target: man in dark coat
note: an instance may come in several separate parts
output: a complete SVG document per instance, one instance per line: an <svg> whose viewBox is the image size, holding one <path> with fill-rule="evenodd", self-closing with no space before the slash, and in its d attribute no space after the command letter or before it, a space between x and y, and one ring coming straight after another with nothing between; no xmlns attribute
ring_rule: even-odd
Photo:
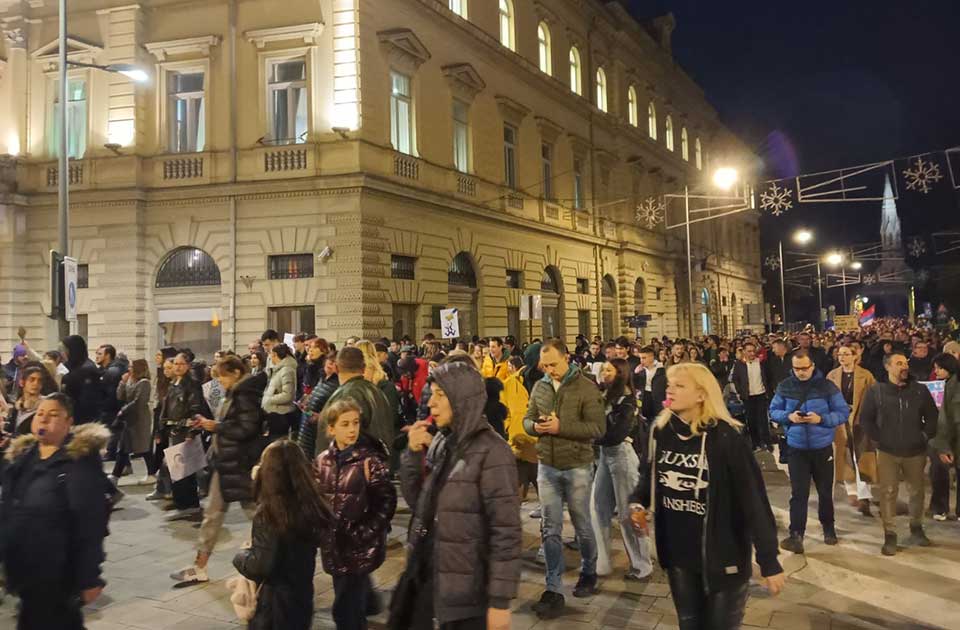
<svg viewBox="0 0 960 630"><path fill-rule="evenodd" d="M95 356L97 365L101 372L100 384L103 391L102 396L103 401L100 414L100 422L111 428L122 406L117 397L116 393L122 377L129 370L129 363L125 356L118 357L116 349L112 345L104 344L97 349ZM116 460L117 446L121 432L111 429L112 435L108 445L106 461Z"/></svg>
<svg viewBox="0 0 960 630"><path fill-rule="evenodd" d="M100 373L97 367L89 357L86 341L80 335L72 335L65 338L62 342L65 358L65 363L70 372L62 377L62 390L74 403L74 420L76 424L82 424L97 421L101 419L105 402L102 388L100 384Z"/></svg>
<svg viewBox="0 0 960 630"><path fill-rule="evenodd" d="M6 455L9 463L3 474L3 500L0 506L0 554L5 567L8 589L20 597L20 611L17 628L21 630L83 630L81 606L97 600L105 584L101 577L100 565L104 559L103 540L107 533L108 505L104 496L105 479L99 454L109 438L109 430L96 423L74 427L70 400L58 392L42 399L32 423L32 433L16 438Z"/></svg>
<svg viewBox="0 0 960 630"><path fill-rule="evenodd" d="M660 412L663 408L663 404L666 398L666 389L667 385L666 370L656 359L653 347L645 346L640 351L640 363L633 371L633 384L641 403L641 413L648 421L652 421Z"/></svg>
<svg viewBox="0 0 960 630"><path fill-rule="evenodd" d="M788 352L787 345L784 340L778 339L772 343L772 352L768 354L766 360L763 362L766 373L767 382L771 390L775 391L779 384L791 376L792 372L791 356Z"/></svg>
<svg viewBox="0 0 960 630"><path fill-rule="evenodd" d="M769 396L773 392L767 380L767 373L757 355L756 345L751 341L743 345L744 360L737 360L732 371L731 381L744 405L745 414L751 440L755 450L767 448L772 450L772 438L769 425L768 412Z"/></svg>
<svg viewBox="0 0 960 630"><path fill-rule="evenodd" d="M384 395L377 386L364 379L365 366L363 353L358 348L348 347L340 351L337 358L338 371L340 385L327 402L325 406L345 398L351 398L361 407L361 430L373 438L382 442L389 448L393 445L394 439L396 413ZM329 444L329 438L321 428L317 432L316 452L323 452Z"/></svg>

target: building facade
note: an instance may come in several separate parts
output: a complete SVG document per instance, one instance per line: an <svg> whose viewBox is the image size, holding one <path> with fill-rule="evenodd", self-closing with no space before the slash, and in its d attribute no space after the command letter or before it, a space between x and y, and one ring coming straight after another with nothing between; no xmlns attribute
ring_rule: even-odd
<svg viewBox="0 0 960 630"><path fill-rule="evenodd" d="M203 355L218 347L241 347L269 326L285 332L308 331L338 342L351 335L386 336L440 334L439 309L458 307L462 335L564 336L630 333L623 318L639 312L653 317L643 337L690 334L690 307L694 308L695 333L732 333L744 326L744 305L761 303L758 220L751 211L692 225L694 304L689 305L684 231L637 219L638 205L660 203L663 194L706 188L716 166L733 164L748 182L753 156L720 122L698 86L671 60L672 16L639 25L617 3L594 0L222 0L143 0L138 4L100 0L73 0L69 5L69 61L98 65L131 64L148 72L145 84L90 67L70 66L67 104L70 199L70 254L80 263L78 330L95 344L108 341L132 356L144 356L164 344L191 345ZM0 0L3 45L0 68L0 245L0 348L11 346L18 326L50 346L57 336L50 312L49 251L57 246L58 115L56 2ZM525 295L541 295L540 319L528 320L520 302ZM678 206L673 198L665 207L672 226ZM732 195L748 198L749 186L742 183Z"/></svg>

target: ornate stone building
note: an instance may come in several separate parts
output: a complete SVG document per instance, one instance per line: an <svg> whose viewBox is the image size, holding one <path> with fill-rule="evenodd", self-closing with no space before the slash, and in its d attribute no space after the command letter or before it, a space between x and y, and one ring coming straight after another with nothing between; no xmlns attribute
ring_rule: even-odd
<svg viewBox="0 0 960 630"><path fill-rule="evenodd" d="M146 355L164 343L191 344L202 353L245 344L269 325L285 331L309 330L337 342L352 334L375 336L438 332L440 307L459 307L462 334L563 335L629 332L622 318L638 312L653 315L645 336L689 333L684 232L637 221L635 208L649 198L705 186L714 167L734 163L748 182L752 155L720 122L701 90L671 59L672 16L637 24L618 3L595 0L140 0L71 0L68 58L81 63L137 65L150 75L146 83L87 67L71 67L68 104L71 254L80 261L79 330L95 343L109 341L133 357ZM1 0L0 104L0 160L0 348L8 348L21 324L38 346L54 344L47 262L57 239L57 18L53 0ZM743 305L761 302L757 218L747 213L693 226L696 334L743 329ZM543 320L521 322L521 295L542 295Z"/></svg>

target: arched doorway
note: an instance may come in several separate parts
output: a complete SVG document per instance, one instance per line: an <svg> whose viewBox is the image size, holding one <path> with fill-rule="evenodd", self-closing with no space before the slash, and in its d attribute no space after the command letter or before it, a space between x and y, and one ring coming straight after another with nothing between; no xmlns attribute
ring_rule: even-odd
<svg viewBox="0 0 960 630"><path fill-rule="evenodd" d="M547 266L544 271L541 281L542 305L542 322L544 338L563 337L563 289L562 280L558 269L553 266Z"/></svg>
<svg viewBox="0 0 960 630"><path fill-rule="evenodd" d="M615 326L616 320L616 285L613 277L608 274L603 277L601 289L602 309L602 336L606 339L610 339L617 336L618 332Z"/></svg>
<svg viewBox="0 0 960 630"><path fill-rule="evenodd" d="M709 292L705 287L701 292L701 314L702 334L710 334L710 297Z"/></svg>
<svg viewBox="0 0 960 630"><path fill-rule="evenodd" d="M469 338L479 334L478 321L478 298L479 290L474 266L470 255L466 252L460 252L453 259L448 269L448 307L457 308L459 312L460 337Z"/></svg>
<svg viewBox="0 0 960 630"><path fill-rule="evenodd" d="M158 267L154 284L154 304L158 318L158 347L173 346L180 348L190 348L198 358L210 360L216 351L221 350L221 294L220 289L221 277L218 265L208 253L196 247L187 246L177 248L169 252Z"/></svg>

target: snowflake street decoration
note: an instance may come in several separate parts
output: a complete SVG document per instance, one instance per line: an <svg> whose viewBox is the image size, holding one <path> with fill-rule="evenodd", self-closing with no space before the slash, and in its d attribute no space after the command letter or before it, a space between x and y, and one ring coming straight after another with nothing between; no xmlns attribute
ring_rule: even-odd
<svg viewBox="0 0 960 630"><path fill-rule="evenodd" d="M768 210L775 216L779 216L788 210L793 207L792 194L793 191L786 188L781 188L775 181L769 190L761 193L761 208Z"/></svg>
<svg viewBox="0 0 960 630"><path fill-rule="evenodd" d="M907 249L912 257L917 258L926 253L926 246L922 238L918 237L914 237L908 244Z"/></svg>
<svg viewBox="0 0 960 630"><path fill-rule="evenodd" d="M664 220L665 210L665 204L661 201L653 197L649 197L637 206L636 211L636 217L637 221L645 225L647 229L653 229Z"/></svg>
<svg viewBox="0 0 960 630"><path fill-rule="evenodd" d="M918 284L923 285L927 284L930 278L930 273L927 269L922 269L916 272L916 280Z"/></svg>
<svg viewBox="0 0 960 630"><path fill-rule="evenodd" d="M878 281L878 277L874 274L866 274L863 278L863 284L869 286L875 285Z"/></svg>
<svg viewBox="0 0 960 630"><path fill-rule="evenodd" d="M943 178L939 165L934 163L925 161L922 157L918 157L915 165L911 168L904 170L903 174L906 179L906 188L909 190L916 190L925 194L929 193L932 185L936 183Z"/></svg>
<svg viewBox="0 0 960 630"><path fill-rule="evenodd" d="M776 271L780 266L780 261L778 256L774 255L768 255L765 260L765 266L772 271Z"/></svg>

